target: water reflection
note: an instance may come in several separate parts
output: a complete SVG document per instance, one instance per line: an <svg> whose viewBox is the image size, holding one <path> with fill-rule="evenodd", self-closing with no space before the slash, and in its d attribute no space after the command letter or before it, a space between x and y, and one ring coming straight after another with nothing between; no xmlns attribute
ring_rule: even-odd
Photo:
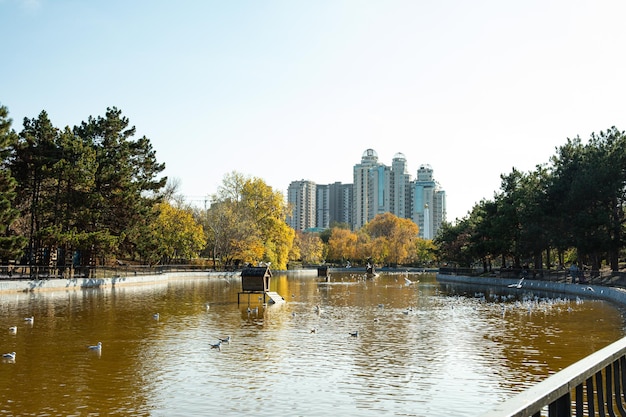
<svg viewBox="0 0 626 417"><path fill-rule="evenodd" d="M502 289L485 289L438 284L432 275L409 275L413 283L407 285L404 274L384 274L372 280L357 274L333 274L329 283L320 278L293 278L274 276L271 288L287 299L285 304L266 306L255 295L236 304L241 280L232 277L180 279L157 285L76 291L1 295L0 320L5 327L18 326L18 332L0 332L1 352L17 352L15 362L0 364L1 413L27 415L58 414L66 415L105 414L168 416L175 415L238 414L275 415L326 415L330 412L362 416L378 414L475 416L499 401L625 335L620 310L605 302L548 297L544 294ZM211 345L230 335L232 341L215 350ZM36 317L31 326L21 321L28 316ZM87 348L101 341L102 351Z"/></svg>

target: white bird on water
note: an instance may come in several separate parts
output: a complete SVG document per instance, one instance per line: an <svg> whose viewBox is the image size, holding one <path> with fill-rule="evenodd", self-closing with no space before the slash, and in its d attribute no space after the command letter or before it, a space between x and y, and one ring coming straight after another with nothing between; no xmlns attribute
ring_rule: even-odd
<svg viewBox="0 0 626 417"><path fill-rule="evenodd" d="M211 348L217 349L221 351L221 346L222 342L221 339L219 340L214 344L211 344Z"/></svg>
<svg viewBox="0 0 626 417"><path fill-rule="evenodd" d="M221 338L219 339L220 343L226 343L230 344L231 338L231 336L230 335L225 338Z"/></svg>
<svg viewBox="0 0 626 417"><path fill-rule="evenodd" d="M350 336L354 337L358 337L358 329L357 331L353 332L350 333Z"/></svg>
<svg viewBox="0 0 626 417"><path fill-rule="evenodd" d="M157 320L157 322L160 318L160 314L158 313L154 313L153 315L153 319Z"/></svg>
<svg viewBox="0 0 626 417"><path fill-rule="evenodd" d="M93 350L100 351L102 348L102 342L98 342L96 345L88 346L88 349Z"/></svg>
<svg viewBox="0 0 626 417"><path fill-rule="evenodd" d="M3 358L11 360L15 360L16 356L16 352L8 352L10 353L5 353L1 356L3 356Z"/></svg>
<svg viewBox="0 0 626 417"><path fill-rule="evenodd" d="M17 333L17 326L12 326L8 328L8 329L10 333L15 333L13 334Z"/></svg>
<svg viewBox="0 0 626 417"><path fill-rule="evenodd" d="M26 317L25 316L24 321L32 324L33 322L34 324L34 316L30 316L32 317Z"/></svg>

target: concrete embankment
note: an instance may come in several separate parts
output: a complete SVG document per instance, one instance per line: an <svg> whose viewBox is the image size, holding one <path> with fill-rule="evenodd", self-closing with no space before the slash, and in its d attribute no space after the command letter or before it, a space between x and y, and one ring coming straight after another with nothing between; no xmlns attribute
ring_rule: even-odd
<svg viewBox="0 0 626 417"><path fill-rule="evenodd" d="M66 279L62 278L40 279L24 279L20 280L0 279L0 293L71 290L77 290L91 288L114 288L118 286L143 285L162 283L179 279L223 277L240 277L240 271L230 272L220 272L204 271L202 272L176 272L148 275L142 275L120 276L108 278L74 278ZM298 270L296 271L272 271L273 275L285 274L289 276L316 276L317 270Z"/></svg>
<svg viewBox="0 0 626 417"><path fill-rule="evenodd" d="M551 292L576 296L597 298L621 304L626 306L626 290L621 288L584 284L579 284L533 280L526 279L522 283L520 290L533 290ZM437 274L436 277L437 281L444 283L458 283L476 285L504 287L512 286L516 289L519 279L460 276L453 275Z"/></svg>

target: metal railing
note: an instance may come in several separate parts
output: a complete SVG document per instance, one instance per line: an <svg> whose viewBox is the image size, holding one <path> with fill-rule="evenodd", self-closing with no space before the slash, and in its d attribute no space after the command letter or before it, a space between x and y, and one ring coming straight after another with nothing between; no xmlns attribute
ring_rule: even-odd
<svg viewBox="0 0 626 417"><path fill-rule="evenodd" d="M57 267L21 265L0 266L0 280L5 279L19 280L32 279L39 279L43 280L48 279L107 278L149 275L156 275L168 272L185 272L208 271L213 269L202 265L135 265L123 264L104 266Z"/></svg>
<svg viewBox="0 0 626 417"><path fill-rule="evenodd" d="M626 337L594 353L508 400L496 406L482 417L522 417L529 416L538 417L544 415L552 417L577 416L626 416Z"/></svg>
<svg viewBox="0 0 626 417"><path fill-rule="evenodd" d="M499 278L512 278L517 279L522 278L553 282L566 282L587 283L599 285L626 287L626 273L606 270L595 271L587 270L580 270L573 273L567 269L534 269L512 268L495 268L490 271L485 271L481 268L457 268L443 267L439 269L438 273L444 275L471 276L485 276Z"/></svg>

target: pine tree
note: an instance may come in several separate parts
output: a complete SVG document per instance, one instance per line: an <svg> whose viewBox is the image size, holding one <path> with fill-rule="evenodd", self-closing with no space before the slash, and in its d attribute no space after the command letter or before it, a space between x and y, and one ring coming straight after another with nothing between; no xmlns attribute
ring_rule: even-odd
<svg viewBox="0 0 626 417"><path fill-rule="evenodd" d="M0 156L1 160L0 171L0 258L4 264L9 260L18 258L22 252L26 243L24 238L15 234L11 227L15 220L19 216L19 211L13 207L13 202L16 194L15 193L16 182L7 166L7 162L10 154L11 145L17 141L17 135L11 128L12 121L8 116L8 110L5 106L0 106Z"/></svg>

